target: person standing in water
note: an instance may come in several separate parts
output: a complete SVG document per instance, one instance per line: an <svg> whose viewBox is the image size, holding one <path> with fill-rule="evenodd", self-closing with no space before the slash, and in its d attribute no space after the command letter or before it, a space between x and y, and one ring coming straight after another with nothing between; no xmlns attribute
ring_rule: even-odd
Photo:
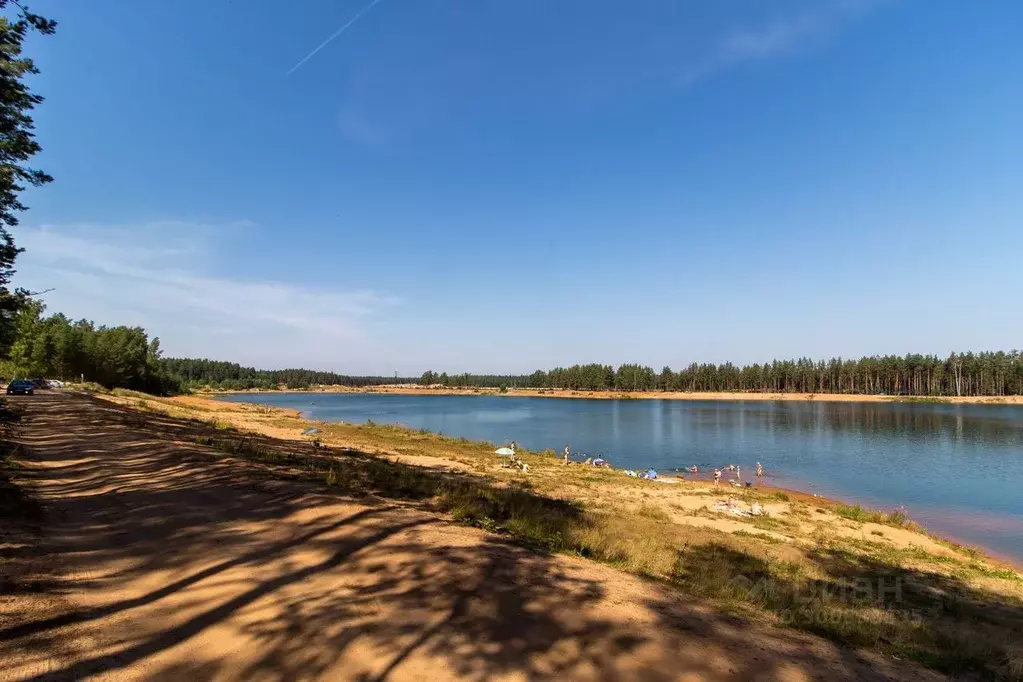
<svg viewBox="0 0 1023 682"><path fill-rule="evenodd" d="M713 473L714 483L715 486L718 486L722 473L720 469L715 469Z"/></svg>
<svg viewBox="0 0 1023 682"><path fill-rule="evenodd" d="M764 474L764 469L761 463L757 461L756 466L756 473L757 477L762 477Z"/></svg>

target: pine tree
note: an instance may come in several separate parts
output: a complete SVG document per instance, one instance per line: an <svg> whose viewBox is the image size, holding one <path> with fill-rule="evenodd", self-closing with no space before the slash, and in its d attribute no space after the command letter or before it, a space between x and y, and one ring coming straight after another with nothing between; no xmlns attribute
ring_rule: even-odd
<svg viewBox="0 0 1023 682"><path fill-rule="evenodd" d="M0 357L6 357L13 339L15 318L19 309L26 303L27 291L10 291L9 285L14 272L14 263L20 252L9 229L18 224L17 214L27 209L18 198L26 185L38 186L51 182L52 178L43 171L29 167L26 163L42 149L34 135L34 124L30 114L43 99L30 90L25 82L26 76L38 73L32 61L22 55L23 40L31 30L47 35L55 31L56 23L34 14L18 4L19 10L14 19L0 15ZM9 0L0 0L0 12L8 8Z"/></svg>

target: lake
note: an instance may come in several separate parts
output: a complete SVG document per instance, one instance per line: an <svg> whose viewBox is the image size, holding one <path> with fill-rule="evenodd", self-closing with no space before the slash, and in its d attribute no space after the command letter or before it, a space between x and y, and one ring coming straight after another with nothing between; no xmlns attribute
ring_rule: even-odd
<svg viewBox="0 0 1023 682"><path fill-rule="evenodd" d="M569 443L574 453L605 457L617 468L671 470L697 464L702 470L733 463L740 466L749 481L757 461L764 463L767 484L802 490L883 509L905 506L912 517L931 529L1017 559L1023 558L1023 406L850 402L603 400L484 396L441 396L294 393L225 395L224 400L258 403L296 409L313 420L399 424L454 436L505 444L513 440L530 450L561 449Z"/></svg>

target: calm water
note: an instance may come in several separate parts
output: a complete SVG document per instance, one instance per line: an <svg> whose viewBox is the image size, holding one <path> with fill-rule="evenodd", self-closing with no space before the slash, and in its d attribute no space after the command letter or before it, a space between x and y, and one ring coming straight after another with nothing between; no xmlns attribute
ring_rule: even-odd
<svg viewBox="0 0 1023 682"><path fill-rule="evenodd" d="M567 442L574 452L606 456L616 468L654 468L664 472L698 463L701 469L734 462L751 475L757 461L764 463L770 484L796 488L882 508L904 505L915 519L935 530L1023 559L1023 406L859 403L738 402L634 400L593 400L503 397L306 394L244 395L225 397L238 402L257 402L301 410L311 420L392 423L501 444L514 440L531 450L562 449Z"/></svg>

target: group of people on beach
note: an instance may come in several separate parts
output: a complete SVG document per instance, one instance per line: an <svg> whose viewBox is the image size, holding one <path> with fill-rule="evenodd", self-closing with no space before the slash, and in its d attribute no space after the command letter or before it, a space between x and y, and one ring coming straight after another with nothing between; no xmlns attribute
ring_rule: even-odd
<svg viewBox="0 0 1023 682"><path fill-rule="evenodd" d="M736 472L736 478L727 483L741 489L744 485L748 488L752 487L752 483L743 484L743 468L735 464L728 464L714 469L714 486L720 485L722 471ZM626 473L638 479L657 479L657 471L651 466L647 471L640 472L634 471L626 471ZM581 463L585 465L612 468L611 464L604 457L588 457ZM562 461L566 464L572 464L572 447L566 444L562 454ZM684 473L700 474L700 466L694 465L685 467L684 472L679 474L679 478L684 478ZM758 479L762 478L764 471L763 463L757 462L756 470Z"/></svg>
<svg viewBox="0 0 1023 682"><path fill-rule="evenodd" d="M744 485L741 479L741 467L733 464L730 464L724 467L714 469L713 475L714 485L718 486L722 476L722 471L735 472L735 478L730 482L732 486L740 487ZM763 477L765 473L763 465L758 461L756 464L756 474L757 478ZM745 487L750 487L753 483L747 482Z"/></svg>
<svg viewBox="0 0 1023 682"><path fill-rule="evenodd" d="M611 469L612 468L609 462L605 458L597 456L596 458L588 457L581 463L585 465ZM573 463L570 458L571 454L571 450L570 445L566 444L563 451L563 463L566 465Z"/></svg>
<svg viewBox="0 0 1023 682"><path fill-rule="evenodd" d="M715 486L719 486L724 472L735 472L735 478L728 482L734 487L752 487L752 482L743 483L741 477L741 467L734 464L729 464L713 470L713 481ZM582 464L588 466L612 469L610 463L602 457L586 457ZM645 472L625 471L630 476L652 480L657 478L657 471L651 467ZM568 465L572 463L571 456L572 452L570 445L565 444L562 454L563 464ZM524 470L528 470L528 465L511 454L511 465ZM763 465L757 461L755 470L757 478L763 477L765 473ZM699 474L699 467L695 463L685 469L684 473ZM515 446L513 442L512 449L513 454ZM685 474L680 474L679 478L683 478Z"/></svg>

